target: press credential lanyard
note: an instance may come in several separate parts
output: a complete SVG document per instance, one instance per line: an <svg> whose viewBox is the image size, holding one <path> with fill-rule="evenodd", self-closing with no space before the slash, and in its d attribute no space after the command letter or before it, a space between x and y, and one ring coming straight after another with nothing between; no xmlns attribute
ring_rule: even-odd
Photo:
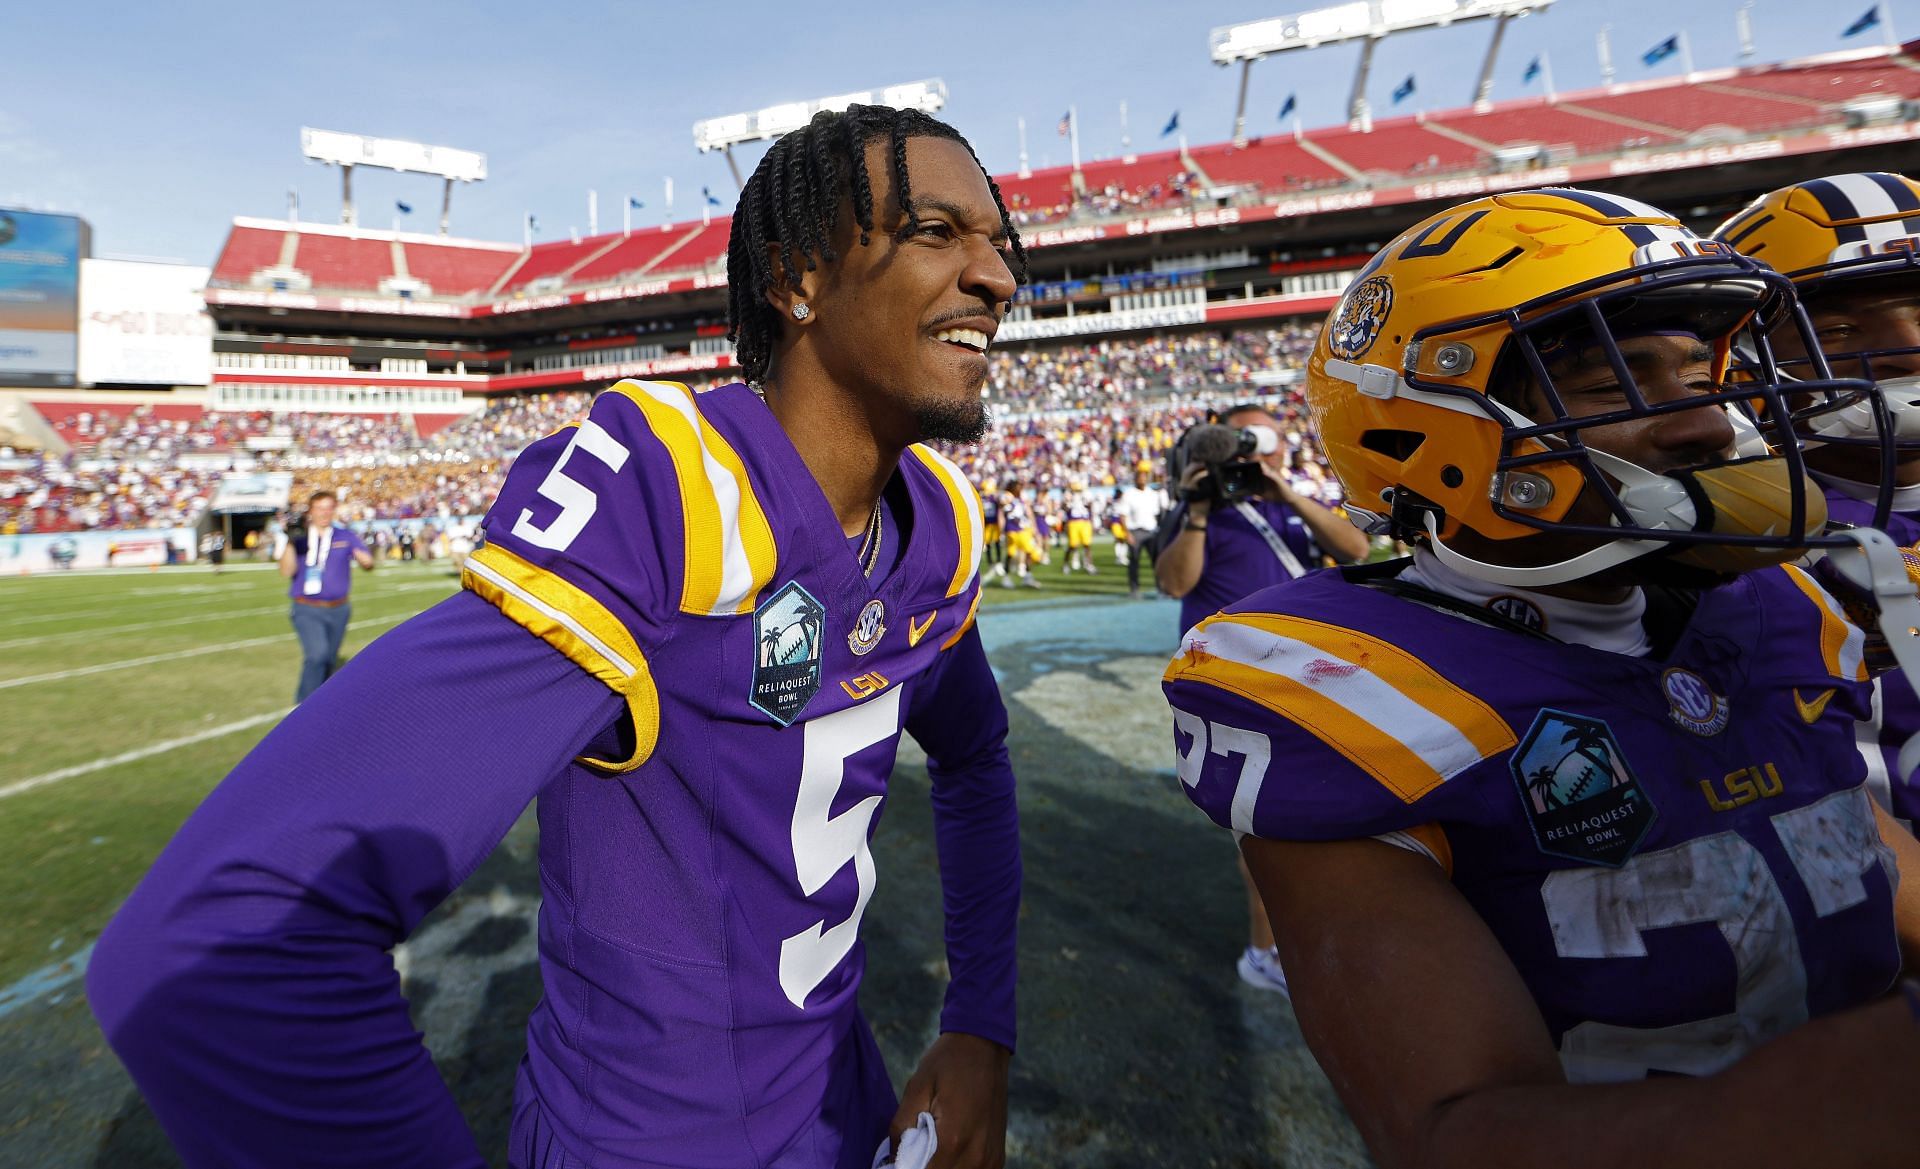
<svg viewBox="0 0 1920 1169"><path fill-rule="evenodd" d="M323 586L324 573L332 543L332 528L330 524L322 533L309 533L309 546L302 586L302 593L309 596L318 594Z"/></svg>
<svg viewBox="0 0 1920 1169"><path fill-rule="evenodd" d="M1291 578L1296 578L1305 575L1306 570L1281 537L1259 511L1246 501L1242 500L1234 504L1235 509L1250 523L1265 542Z"/></svg>

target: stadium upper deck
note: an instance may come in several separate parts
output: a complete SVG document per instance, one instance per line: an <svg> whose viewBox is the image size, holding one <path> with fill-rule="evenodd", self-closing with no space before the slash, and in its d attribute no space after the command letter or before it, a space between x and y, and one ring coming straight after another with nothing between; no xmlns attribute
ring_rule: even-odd
<svg viewBox="0 0 1920 1169"><path fill-rule="evenodd" d="M1892 108L1890 123L1862 132L1861 99L1920 100L1920 61L1878 48L1767 66L1699 72L1690 79L1667 79L1498 103L1483 112L1459 109L1377 122L1369 133L1342 127L1154 153L996 178L1035 248L1218 223L1217 217L1182 211L1233 211L1235 223L1362 206L1379 206L1487 188L1600 179L1749 158L1845 147L1856 139L1885 142L1920 136L1909 109ZM721 285L729 218L521 247L311 224L237 218L210 281L209 302L242 306L290 293L291 307L454 317L479 317Z"/></svg>
<svg viewBox="0 0 1920 1169"><path fill-rule="evenodd" d="M1920 42L1637 83L1378 121L1366 132L1340 126L1048 169L997 178L1030 248L1034 278L1001 332L1001 343L1243 323L1325 311L1365 254L1438 204L1498 189L1588 183L1670 207L1704 227L1758 191L1811 174L1844 169L1903 169L1920 128ZM442 413L475 396L605 384L622 377L706 378L730 369L723 294L729 217L524 246L255 219L236 219L205 294L216 323L213 407L234 410L388 408Z"/></svg>

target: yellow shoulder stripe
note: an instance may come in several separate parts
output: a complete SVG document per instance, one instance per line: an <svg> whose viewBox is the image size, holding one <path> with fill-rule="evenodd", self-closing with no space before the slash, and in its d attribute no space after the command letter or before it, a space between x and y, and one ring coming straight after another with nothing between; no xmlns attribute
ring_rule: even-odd
<svg viewBox="0 0 1920 1169"><path fill-rule="evenodd" d="M966 615L950 637L942 643L940 650L943 652L958 643L975 624L976 619L982 596L982 590L976 589Z"/></svg>
<svg viewBox="0 0 1920 1169"><path fill-rule="evenodd" d="M739 455L700 412L689 389L680 383L624 381L610 388L633 402L641 411L652 433L667 447L679 486L684 530L685 566L681 610L702 615L722 615L751 612L775 570L776 550L771 527Z"/></svg>
<svg viewBox="0 0 1920 1169"><path fill-rule="evenodd" d="M946 491L956 529L959 548L955 569L946 594L949 598L959 595L976 574L984 547L982 515L978 495L957 466L924 444L914 444L909 449L934 475Z"/></svg>
<svg viewBox="0 0 1920 1169"><path fill-rule="evenodd" d="M1211 618L1192 629L1165 674L1166 680L1198 682L1235 693L1294 722L1358 766L1408 804L1418 800L1458 773L1517 744L1517 736L1493 708L1398 646L1337 625L1275 614L1237 614Z"/></svg>
<svg viewBox="0 0 1920 1169"><path fill-rule="evenodd" d="M582 758L582 762L611 772L627 772L646 762L656 744L660 719L658 697L646 658L630 632L596 599L564 579L525 560L501 546L488 543L467 558L462 575L462 585L491 602L506 615L555 648L627 700L636 736L634 755L620 762Z"/></svg>
<svg viewBox="0 0 1920 1169"><path fill-rule="evenodd" d="M1865 681L1868 676L1864 658L1865 634L1847 620L1837 601L1812 579L1804 570L1794 565L1786 565L1785 570L1797 588L1815 604L1821 615L1820 645L1823 661L1829 674L1839 678Z"/></svg>

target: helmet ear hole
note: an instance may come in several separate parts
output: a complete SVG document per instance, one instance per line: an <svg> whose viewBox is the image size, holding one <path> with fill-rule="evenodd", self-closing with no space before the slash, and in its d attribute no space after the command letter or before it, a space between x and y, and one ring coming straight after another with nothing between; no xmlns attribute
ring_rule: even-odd
<svg viewBox="0 0 1920 1169"><path fill-rule="evenodd" d="M1375 428L1367 430L1360 436L1359 445L1366 449L1386 456L1398 462L1404 462L1416 452L1426 439L1426 434L1417 431Z"/></svg>

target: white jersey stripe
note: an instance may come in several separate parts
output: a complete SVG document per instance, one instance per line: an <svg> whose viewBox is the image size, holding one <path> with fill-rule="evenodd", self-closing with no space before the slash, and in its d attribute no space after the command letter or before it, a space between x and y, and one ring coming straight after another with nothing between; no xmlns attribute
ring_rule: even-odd
<svg viewBox="0 0 1920 1169"><path fill-rule="evenodd" d="M525 604L560 624L603 658L623 676L630 678L635 675L637 668L565 611L555 607L520 587L507 577L491 568L485 561L476 557L466 561L466 570L481 577Z"/></svg>
<svg viewBox="0 0 1920 1169"><path fill-rule="evenodd" d="M1341 659L1319 647L1227 620L1211 621L1199 634L1207 654L1270 674L1286 677L1306 686L1399 743L1430 766L1444 780L1482 761L1482 753L1458 728L1359 664ZM1327 671L1329 659L1351 669Z"/></svg>

